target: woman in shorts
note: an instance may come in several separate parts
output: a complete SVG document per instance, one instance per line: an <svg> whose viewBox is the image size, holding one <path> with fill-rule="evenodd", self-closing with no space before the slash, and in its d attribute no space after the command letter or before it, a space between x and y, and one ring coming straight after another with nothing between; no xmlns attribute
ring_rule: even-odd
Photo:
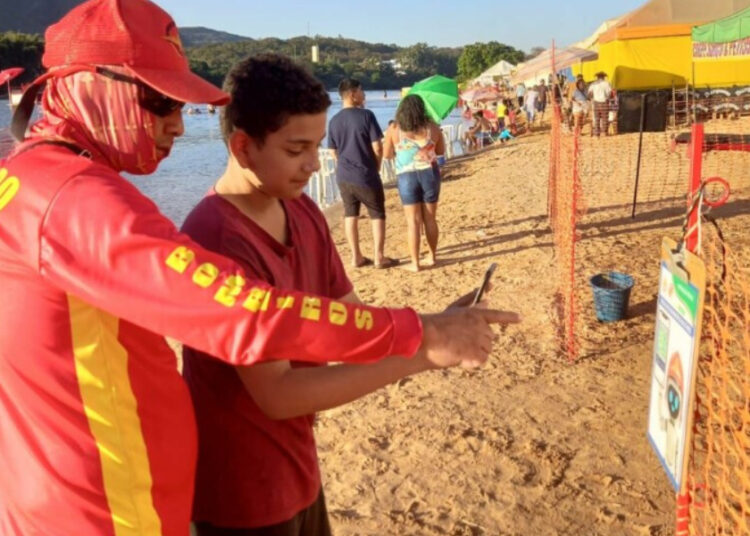
<svg viewBox="0 0 750 536"><path fill-rule="evenodd" d="M586 83L581 79L576 81L575 89L571 98L573 123L574 129L581 129L584 123L584 118L588 111L589 105L589 101L586 92Z"/></svg>
<svg viewBox="0 0 750 536"><path fill-rule="evenodd" d="M423 266L433 266L436 261L436 252L439 232L436 216L440 187L440 175L436 156L445 154L445 145L441 130L428 116L422 98L415 95L408 95L401 101L396 114L396 123L387 130L384 142L384 158L395 158L399 194L406 214L408 240L411 263L407 268L417 273ZM430 253L426 262L420 261L420 241L423 224Z"/></svg>

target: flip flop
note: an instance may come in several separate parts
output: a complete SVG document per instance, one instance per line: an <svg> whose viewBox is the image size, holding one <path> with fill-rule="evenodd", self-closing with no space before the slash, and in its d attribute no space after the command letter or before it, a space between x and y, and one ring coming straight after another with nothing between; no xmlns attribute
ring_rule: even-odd
<svg viewBox="0 0 750 536"><path fill-rule="evenodd" d="M360 268L366 266L372 265L373 263L372 259L365 257L363 257L360 262L355 265L356 268Z"/></svg>
<svg viewBox="0 0 750 536"><path fill-rule="evenodd" d="M375 268L380 269L384 269L394 267L400 264L400 260L388 257L384 257L382 262L374 265Z"/></svg>

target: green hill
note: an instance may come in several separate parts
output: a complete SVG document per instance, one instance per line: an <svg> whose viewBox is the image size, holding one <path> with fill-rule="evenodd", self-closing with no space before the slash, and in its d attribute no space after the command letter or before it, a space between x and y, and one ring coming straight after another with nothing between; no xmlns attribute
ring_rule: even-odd
<svg viewBox="0 0 750 536"><path fill-rule="evenodd" d="M58 20L71 9L82 2L82 0L28 0L21 2L17 0L0 0L0 32L13 31L31 34L43 34L47 27Z"/></svg>
<svg viewBox="0 0 750 536"><path fill-rule="evenodd" d="M300 36L287 39L270 38L256 39L202 27L183 27L180 32L192 69L207 80L220 85L231 66L247 56L267 52L284 54L307 66L328 88L334 89L343 77L353 77L362 81L366 89L391 89L410 85L423 78L436 74L467 79L502 58L517 64L524 56L523 52L509 46L494 42L485 44L479 43L458 48L441 48L419 43L406 47L381 43L369 43L344 37ZM0 0L0 69L11 66L22 66L27 70L15 83L28 82L41 72L42 35L46 27L83 0L27 0L23 3L17 0ZM312 64L311 49L314 44L319 47L320 63ZM459 63L461 55L468 56Z"/></svg>
<svg viewBox="0 0 750 536"><path fill-rule="evenodd" d="M237 35L204 27L181 27L179 31L184 47L193 47L221 43L242 41L250 39L250 38Z"/></svg>
<svg viewBox="0 0 750 536"><path fill-rule="evenodd" d="M335 38L319 36L311 37L299 36L284 40L276 38L252 39L228 43L222 43L188 48L187 52L193 69L207 79L219 85L231 66L249 55L270 52L288 55L306 66L329 88L335 88L341 79L348 76L361 80L367 89L388 89L410 85L422 78L435 74L441 74L451 77L456 76L458 58L461 54L462 48L437 48L421 43L407 47L400 47L394 44L370 43L342 37ZM314 44L319 46L320 63L311 63L311 49Z"/></svg>

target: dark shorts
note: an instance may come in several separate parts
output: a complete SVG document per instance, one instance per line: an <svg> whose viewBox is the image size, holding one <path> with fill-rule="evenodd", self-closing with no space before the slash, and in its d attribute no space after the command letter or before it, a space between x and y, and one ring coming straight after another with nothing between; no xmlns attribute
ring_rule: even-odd
<svg viewBox="0 0 750 536"><path fill-rule="evenodd" d="M197 536L332 536L322 488L317 499L311 506L300 512L291 519L281 523L264 527L252 528L227 528L217 527L207 523L196 523Z"/></svg>
<svg viewBox="0 0 750 536"><path fill-rule="evenodd" d="M349 182L341 181L338 184L344 207L344 211L345 217L358 217L360 212L360 205L364 204L371 219L385 219L385 201L384 190L382 184L373 187L354 184Z"/></svg>
<svg viewBox="0 0 750 536"><path fill-rule="evenodd" d="M408 172L398 174L398 191L403 205L409 205L421 203L435 203L439 200L440 184L440 174L435 172L434 168Z"/></svg>
<svg viewBox="0 0 750 536"><path fill-rule="evenodd" d="M522 108L524 103L524 96L519 96L517 97L518 107L521 108Z"/></svg>

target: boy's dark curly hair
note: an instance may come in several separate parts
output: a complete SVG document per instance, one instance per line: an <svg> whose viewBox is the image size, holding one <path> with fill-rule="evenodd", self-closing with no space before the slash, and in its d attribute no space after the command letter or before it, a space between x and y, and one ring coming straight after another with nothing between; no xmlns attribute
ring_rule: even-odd
<svg viewBox="0 0 750 536"><path fill-rule="evenodd" d="M331 103L330 97L321 82L301 66L295 63L288 57L276 54L263 54L249 57L234 66L225 79L223 89L231 95L232 101L221 110L221 127L223 136L226 142L234 130L240 129L261 143L265 141L267 135L277 131L282 127L290 116L297 115L317 114L326 111Z"/></svg>
<svg viewBox="0 0 750 536"><path fill-rule="evenodd" d="M416 95L408 95L401 100L396 113L396 121L400 129L407 132L415 132L425 127L431 122L425 108L424 102L420 96Z"/></svg>

